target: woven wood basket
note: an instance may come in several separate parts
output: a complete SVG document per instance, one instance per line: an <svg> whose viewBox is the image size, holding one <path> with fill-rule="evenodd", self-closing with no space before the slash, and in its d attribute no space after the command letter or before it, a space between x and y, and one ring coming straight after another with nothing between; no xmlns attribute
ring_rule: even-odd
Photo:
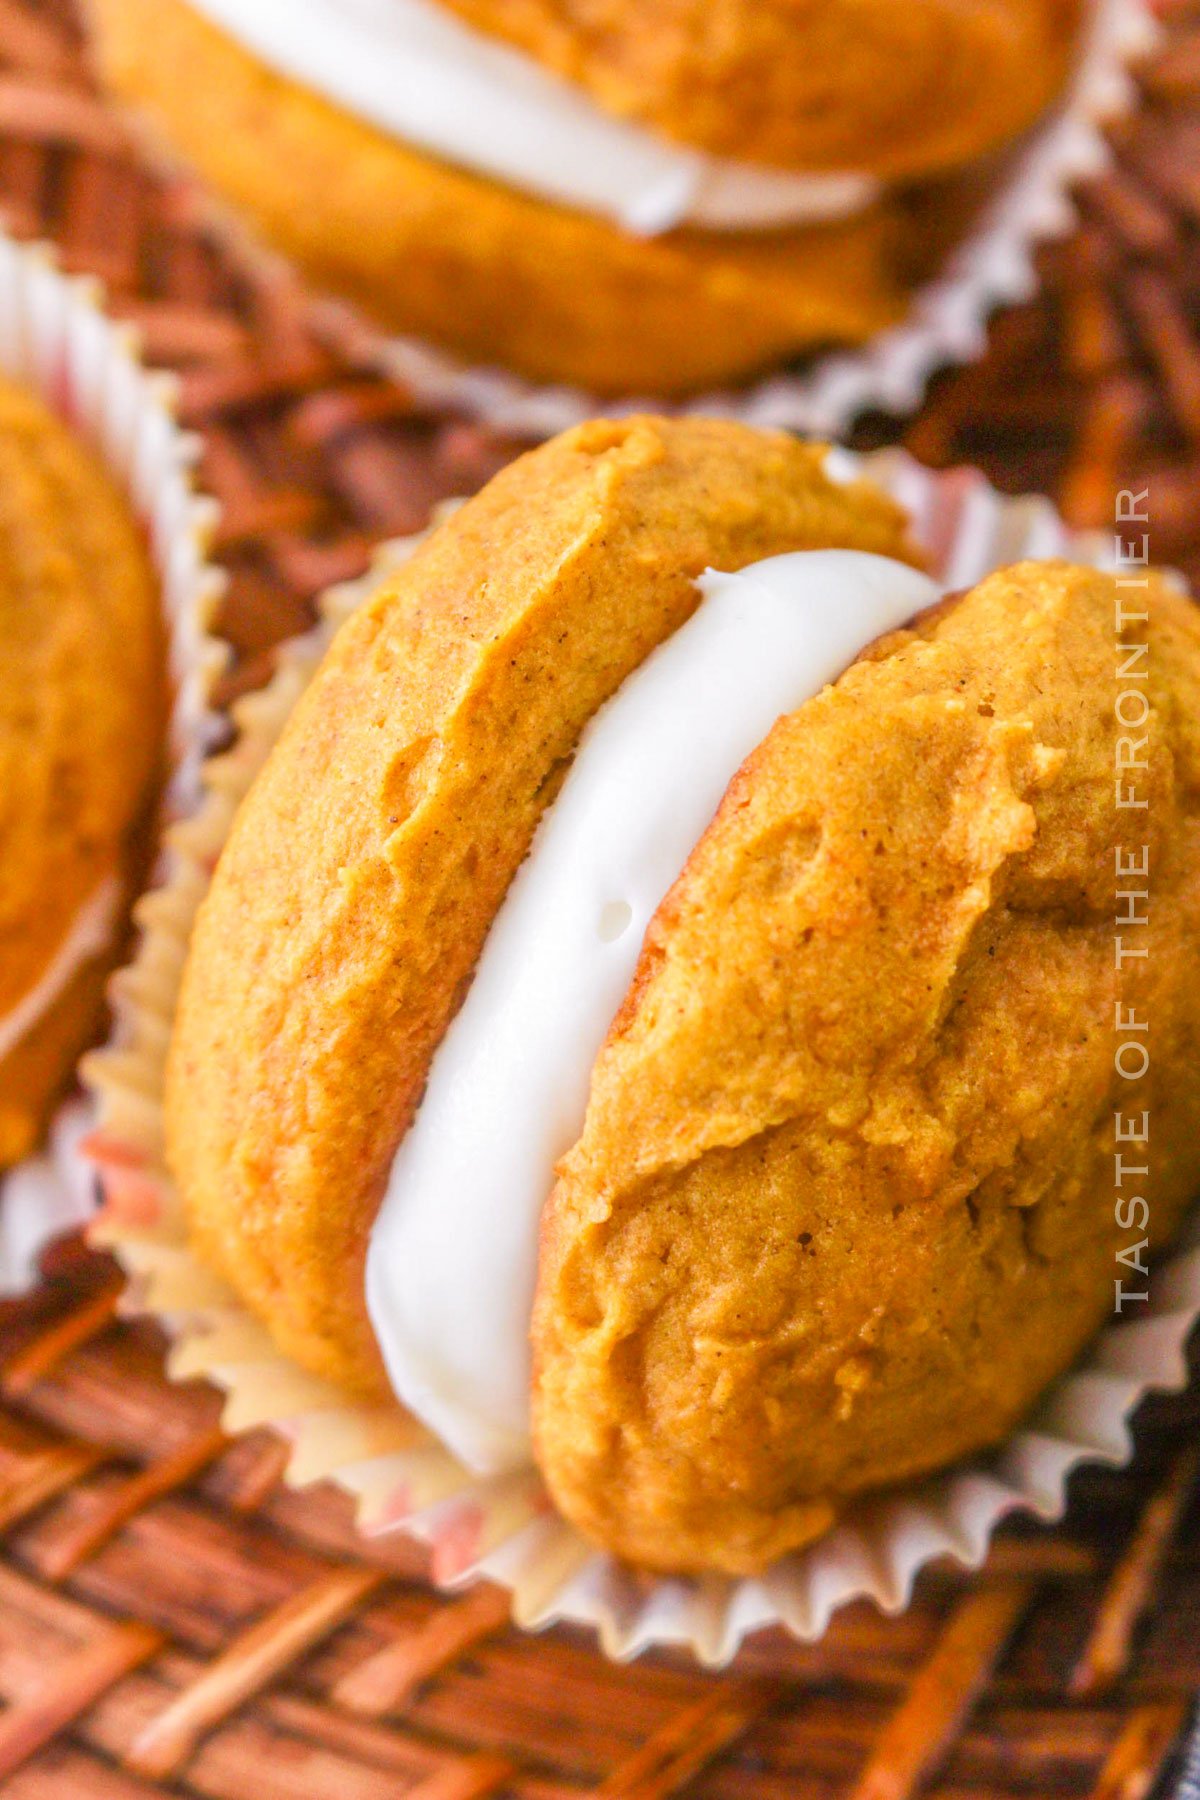
<svg viewBox="0 0 1200 1800"><path fill-rule="evenodd" d="M473 1800L474 1795L648 1800L685 1790L705 1800L1089 1795L1102 1800L1200 1792L1200 1760L1186 1746L1200 1675L1200 1390L1143 1409L1132 1468L1077 1476L1065 1528L1005 1530L981 1578L929 1571L901 1619L851 1607L815 1649L772 1634L753 1640L730 1676L708 1676L665 1654L621 1669L567 1631L529 1640L507 1628L505 1597L486 1588L445 1600L426 1584L420 1554L406 1539L357 1540L342 1495L282 1485L283 1446L263 1433L227 1442L211 1389L168 1384L155 1331L120 1321L114 1268L70 1241L52 1253L40 1291L0 1315L0 1792L14 1800L139 1800L176 1793L218 1800ZM322 342L290 277L248 262L214 236L194 188L146 168L123 125L96 98L73 17L59 0L0 0L0 212L19 234L54 238L67 267L100 275L116 310L139 324L149 358L179 371L181 417L204 436L203 480L224 507L217 549L232 578L222 625L238 651L222 699L261 682L279 639L310 624L314 594L363 568L373 539L419 528L435 499L474 488L515 448L462 419L429 417L346 344ZM1042 299L997 321L985 361L942 382L903 440L926 462L977 461L1001 488L1049 490L1073 524L1107 526L1118 488L1151 482L1157 554L1200 578L1200 3L1165 5L1166 45L1146 75L1143 114L1120 131L1115 169L1082 197L1078 236L1045 256ZM901 435L887 420L867 420L858 433L864 446Z"/></svg>

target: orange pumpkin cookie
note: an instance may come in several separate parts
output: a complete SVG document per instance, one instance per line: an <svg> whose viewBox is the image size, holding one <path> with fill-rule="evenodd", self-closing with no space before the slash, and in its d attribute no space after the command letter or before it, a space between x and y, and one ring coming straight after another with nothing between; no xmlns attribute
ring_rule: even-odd
<svg viewBox="0 0 1200 1800"><path fill-rule="evenodd" d="M500 112L474 126L473 87L445 98L428 144L403 129L413 104L374 79L376 67L404 66L408 39L362 47L343 80L336 51L353 22L327 0L314 0L331 52L305 51L314 11L281 18L268 44L251 15L174 0L88 0L102 69L113 89L137 108L158 136L321 287L350 298L388 329L415 333L468 359L603 393L680 394L751 375L827 344L863 342L904 317L914 287L937 268L996 177L990 163L1063 89L1081 0L992 0L982 7L858 0L800 8L725 0L723 7L630 9L624 23L547 6L425 5L471 38L461 54L474 72L479 44L520 64L484 73ZM961 191L938 181L917 197L882 183L966 168ZM530 69L556 92L522 99ZM544 149L532 124L548 109ZM570 107L591 109L574 130ZM635 134L609 144L608 130Z"/></svg>
<svg viewBox="0 0 1200 1800"><path fill-rule="evenodd" d="M1000 572L911 632L897 634L776 728L744 767L651 928L629 997L594 1068L586 1123L546 1210L535 1331L538 1456L558 1506L590 1536L647 1567L754 1572L821 1530L850 1495L914 1477L1004 1438L1113 1311L1118 1251L1137 1239L1114 1218L1115 1115L1153 1119L1152 1245L1168 1244L1200 1182L1200 1100L1192 1077L1200 1030L1200 611L1162 584L1151 599L1149 713L1137 824L1115 807L1114 581L1057 563ZM1116 887L1152 888L1145 959L1114 967ZM1155 1057L1144 1082L1124 1080L1114 1066L1116 1005L1154 1021ZM1139 863L1147 846L1148 880L1116 879L1116 849Z"/></svg>
<svg viewBox="0 0 1200 1800"><path fill-rule="evenodd" d="M683 142L723 156L803 170L861 168L887 177L926 175L972 160L1012 140L1036 120L1062 89L1087 0L912 0L703 0L641 0L445 0L446 4L486 32L508 40L586 89L614 114L636 118Z"/></svg>
<svg viewBox="0 0 1200 1800"><path fill-rule="evenodd" d="M166 1152L197 1244L299 1362L363 1394L396 1394L473 1467L501 1471L534 1454L560 1511L594 1541L651 1570L754 1572L819 1535L855 1495L933 1470L1005 1436L1105 1318L1128 1237L1113 1211L1114 1114L1153 1117L1154 1184L1145 1253L1168 1244L1200 1179L1200 1106L1191 1077L1200 1024L1200 613L1165 583L1151 582L1136 823L1116 807L1115 582L1067 563L1024 563L933 605L896 505L810 446L727 422L635 420L586 426L517 461L438 529L342 628L239 813L195 927L169 1054ZM1146 958L1114 963L1117 851L1146 859ZM1154 1019L1152 1064L1134 1081L1114 1068L1116 1007ZM729 726L743 715L759 724L728 763Z"/></svg>
<svg viewBox="0 0 1200 1800"><path fill-rule="evenodd" d="M103 467L34 396L0 381L0 870L0 1169L31 1151L84 1046L94 1037L103 1009L103 979L120 945L128 885L159 760L164 711L164 650L156 585L136 522Z"/></svg>

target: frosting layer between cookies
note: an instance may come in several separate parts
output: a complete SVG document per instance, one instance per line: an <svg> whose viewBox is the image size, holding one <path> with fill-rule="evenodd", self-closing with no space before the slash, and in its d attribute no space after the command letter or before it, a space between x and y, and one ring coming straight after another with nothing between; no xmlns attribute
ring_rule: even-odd
<svg viewBox="0 0 1200 1800"><path fill-rule="evenodd" d="M873 177L857 172L807 174L715 157L670 141L602 110L587 94L539 65L532 57L484 35L430 0L255 0L190 0L191 5L273 68L391 135L439 158L540 198L614 220L631 232L652 236L688 222L714 230L754 230L843 218L869 205L880 189Z"/></svg>
<svg viewBox="0 0 1200 1800"><path fill-rule="evenodd" d="M939 596L931 581L906 565L858 552L820 551L776 556L735 574L709 572L700 583L704 599L694 615L630 677L586 729L566 781L492 926L471 987L435 1058L422 1105L395 1158L367 1258L367 1295L372 1321L395 1391L470 1467L491 1472L529 1460L530 1318L536 1275L539 1220L558 1162L582 1128L592 1064L633 977L646 927L718 807L732 776L782 713L794 710L836 678L875 638L904 624Z"/></svg>

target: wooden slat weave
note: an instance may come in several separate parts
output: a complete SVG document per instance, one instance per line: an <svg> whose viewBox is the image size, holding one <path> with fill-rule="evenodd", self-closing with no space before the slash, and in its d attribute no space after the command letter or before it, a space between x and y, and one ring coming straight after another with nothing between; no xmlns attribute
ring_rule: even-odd
<svg viewBox="0 0 1200 1800"><path fill-rule="evenodd" d="M580 1633L524 1638L507 1625L503 1598L486 1589L444 1600L427 1585L422 1555L404 1539L358 1540L345 1498L325 1486L295 1494L280 1483L285 1451L263 1432L227 1443L210 1389L166 1382L157 1332L117 1320L112 1267L69 1242L51 1255L47 1282L25 1305L0 1310L0 1790L8 1800L146 1800L171 1793L215 1800L468 1800L501 1793L527 1800L653 1800L682 1790L703 1800L894 1800L1064 1794L1118 1800L1169 1792L1183 1767L1180 1734L1200 1689L1200 1391L1144 1409L1134 1467L1079 1476L1063 1530L1006 1530L982 1578L929 1570L900 1619L851 1607L816 1648L769 1634L750 1643L732 1676L712 1677L664 1654L627 1669L608 1665ZM476 487L515 447L464 419L432 416L408 392L375 376L352 345L321 340L293 279L249 262L214 236L195 188L147 169L123 125L96 96L67 0L0 0L0 211L18 233L55 239L67 266L103 276L115 308L137 324L150 357L178 371L182 414L204 437L204 480L223 507L218 547L232 579L222 622L238 652L222 698L261 682L279 638L307 625L321 587L359 572L376 537L419 527L435 499ZM997 320L986 360L941 380L916 422L864 421L858 442L905 441L928 462L977 461L1002 488L1052 491L1075 524L1108 526L1117 488L1151 483L1156 556L1200 570L1200 3L1164 6L1169 39L1145 77L1145 110L1119 133L1117 165L1085 194L1080 234L1044 256L1044 295Z"/></svg>

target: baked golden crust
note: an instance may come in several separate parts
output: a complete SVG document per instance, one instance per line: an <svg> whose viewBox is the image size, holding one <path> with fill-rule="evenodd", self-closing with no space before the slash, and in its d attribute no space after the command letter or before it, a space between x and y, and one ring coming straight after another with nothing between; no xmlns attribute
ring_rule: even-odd
<svg viewBox="0 0 1200 1800"><path fill-rule="evenodd" d="M102 466L32 394L0 380L0 870L0 1021L37 985L83 906L106 879L127 872L160 754L164 701L163 648L157 588L133 515ZM102 1007L102 966L94 965L79 973L54 1005L0 1061L0 1168L31 1150L79 1052L95 1031Z"/></svg>
<svg viewBox="0 0 1200 1800"><path fill-rule="evenodd" d="M1193 1076L1200 1029L1200 612L1160 584L1151 597L1148 771L1135 776L1145 812L1115 808L1115 588L1111 578L1055 564L1013 568L881 646L774 730L744 767L649 932L633 988L595 1067L586 1124L545 1213L534 1335L537 1453L557 1506L591 1538L651 1569L755 1571L820 1532L847 1496L917 1475L1003 1437L1113 1308L1118 1251L1146 1235L1114 1221L1114 1116L1151 1115L1150 1239L1161 1249L1200 1179L1200 1094ZM1151 954L1114 971L1115 891L1147 885L1115 874L1115 847L1136 855L1150 845L1151 925L1125 933ZM1140 1084L1114 1074L1116 1002L1152 1021L1153 1066Z"/></svg>
<svg viewBox="0 0 1200 1800"><path fill-rule="evenodd" d="M366 1241L397 1144L418 1102L432 1054L468 980L496 911L588 718L696 605L694 579L709 563L731 569L786 549L836 545L906 555L906 524L897 506L869 487L830 484L819 449L729 422L632 420L575 429L515 462L445 523L342 629L238 816L195 928L170 1050L165 1099L167 1154L198 1244L301 1363L364 1392L387 1392L362 1296Z"/></svg>
<svg viewBox="0 0 1200 1800"><path fill-rule="evenodd" d="M843 224L747 235L683 230L655 239L636 239L599 218L557 207L452 168L404 146L265 67L178 0L89 0L103 71L116 92L137 106L165 140L317 283L352 299L389 329L415 332L478 362L506 364L536 379L569 382L599 393L680 393L750 374L824 343L863 341L902 317L914 278L905 208L881 206Z"/></svg>
<svg viewBox="0 0 1200 1800"><path fill-rule="evenodd" d="M1060 93L1065 83L1086 0L777 0L443 0L481 30L506 39L590 91L607 110L724 157L804 169L863 171L905 178L945 170L1006 144L1030 126Z"/></svg>

